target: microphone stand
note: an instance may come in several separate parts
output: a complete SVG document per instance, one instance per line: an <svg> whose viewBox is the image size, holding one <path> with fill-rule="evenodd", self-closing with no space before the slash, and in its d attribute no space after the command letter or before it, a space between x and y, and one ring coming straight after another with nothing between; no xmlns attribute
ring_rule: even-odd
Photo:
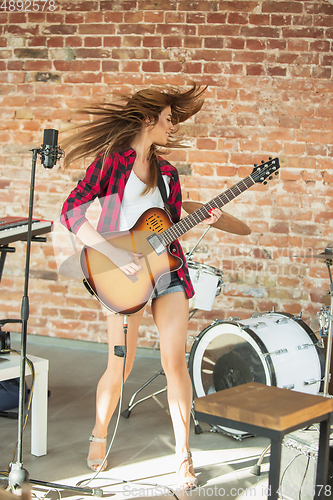
<svg viewBox="0 0 333 500"><path fill-rule="evenodd" d="M27 324L29 316L29 299L28 294L30 265L31 243L32 239L31 235L35 182L36 165L38 154L40 154L42 163L47 168L52 168L63 155L63 151L57 146L43 146L39 149L32 149L32 162L29 207L26 257L25 270L24 293L21 305L21 324L21 347L20 370L19 399L18 430L17 455L16 461L10 464L9 480L8 485L13 489L19 487L28 482L49 488L60 489L66 489L81 493L85 493L102 497L104 492L100 489L84 488L64 485L35 480L30 479L29 474L23 466L23 432L24 416L25 394L25 375L26 355L27 333Z"/></svg>

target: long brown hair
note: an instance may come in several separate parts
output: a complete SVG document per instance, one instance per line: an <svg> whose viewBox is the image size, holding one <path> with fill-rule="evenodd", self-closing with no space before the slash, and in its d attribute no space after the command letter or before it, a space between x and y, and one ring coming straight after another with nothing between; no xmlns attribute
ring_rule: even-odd
<svg viewBox="0 0 333 500"><path fill-rule="evenodd" d="M81 124L75 127L78 131L68 138L64 139L61 144L64 149L72 147L64 161L65 168L74 161L82 158L103 155L104 160L110 153L128 148L134 138L140 131L143 123L148 118L151 125L157 124L161 112L170 105L172 112L172 121L175 125L185 121L200 110L204 101L202 96L207 87L202 88L194 83L190 90L182 92L179 88L167 87L160 89L153 88L141 90L131 95L118 95L119 102L107 102L90 106L79 111L84 114L97 116L95 120ZM149 190L157 185L156 161L158 148L152 144L149 158L150 170L150 181L147 187ZM183 147L180 141L176 136L177 128L169 138L166 148L172 148Z"/></svg>

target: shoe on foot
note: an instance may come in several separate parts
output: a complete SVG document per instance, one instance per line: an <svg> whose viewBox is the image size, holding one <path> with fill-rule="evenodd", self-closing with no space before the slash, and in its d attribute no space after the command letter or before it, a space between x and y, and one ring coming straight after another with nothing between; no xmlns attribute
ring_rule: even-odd
<svg viewBox="0 0 333 500"><path fill-rule="evenodd" d="M192 455L190 451L188 452L177 455L179 465L177 471L177 488L179 489L186 490L194 488L197 486L198 480L195 475L193 466Z"/></svg>
<svg viewBox="0 0 333 500"><path fill-rule="evenodd" d="M104 471L107 467L107 460L103 465L104 459L101 458L97 459L87 459L87 467L96 472L99 471ZM98 438L92 435L91 435L89 439L90 444L92 442L106 443L106 438Z"/></svg>

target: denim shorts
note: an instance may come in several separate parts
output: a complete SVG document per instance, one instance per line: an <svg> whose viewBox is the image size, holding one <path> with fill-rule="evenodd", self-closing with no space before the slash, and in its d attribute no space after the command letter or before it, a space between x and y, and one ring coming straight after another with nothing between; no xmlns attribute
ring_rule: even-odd
<svg viewBox="0 0 333 500"><path fill-rule="evenodd" d="M185 291L181 281L176 271L175 271L162 276L158 282L152 294L151 299L155 299L165 295L173 293L182 291L183 292Z"/></svg>

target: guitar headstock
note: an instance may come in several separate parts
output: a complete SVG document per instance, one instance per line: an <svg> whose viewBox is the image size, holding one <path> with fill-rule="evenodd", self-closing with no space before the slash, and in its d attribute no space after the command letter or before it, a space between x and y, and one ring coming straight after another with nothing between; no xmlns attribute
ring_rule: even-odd
<svg viewBox="0 0 333 500"><path fill-rule="evenodd" d="M271 157L265 163L263 159L260 165L255 164L251 176L255 182L260 183L267 184L267 179L271 180L273 178L273 174L277 175L280 167L279 161L278 157L273 159Z"/></svg>

